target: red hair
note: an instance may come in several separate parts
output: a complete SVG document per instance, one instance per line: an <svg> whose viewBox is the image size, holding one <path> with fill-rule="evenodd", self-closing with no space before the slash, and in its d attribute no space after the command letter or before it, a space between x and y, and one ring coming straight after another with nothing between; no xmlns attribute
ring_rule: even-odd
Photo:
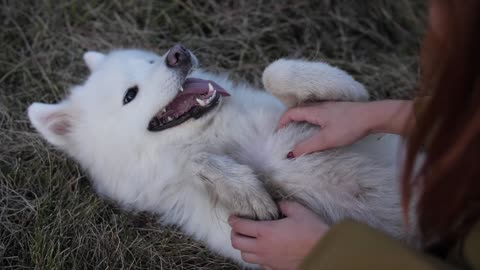
<svg viewBox="0 0 480 270"><path fill-rule="evenodd" d="M422 113L418 116L407 140L407 158L403 179L403 205L406 215L413 198L418 199L417 210L418 222L425 246L440 243L450 245L465 234L480 216L480 6L480 0L431 0L430 3L435 17L424 42L421 54L422 77L419 85L420 95L431 95L431 102L422 109ZM419 171L413 169L419 153L425 149L426 157Z"/></svg>

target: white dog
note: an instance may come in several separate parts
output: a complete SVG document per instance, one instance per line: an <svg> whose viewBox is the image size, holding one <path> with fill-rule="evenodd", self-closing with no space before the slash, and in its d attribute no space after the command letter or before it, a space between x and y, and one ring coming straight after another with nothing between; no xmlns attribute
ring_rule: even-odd
<svg viewBox="0 0 480 270"><path fill-rule="evenodd" d="M396 174L395 147L399 138L390 136L371 136L350 147L302 156L291 160L286 157L296 144L309 137L318 128L305 124L294 124L277 131L276 126L281 115L290 106L312 100L366 100L368 95L363 86L343 71L323 63L294 60L279 60L268 66L263 75L263 82L268 92L258 90L244 84L236 85L224 76L219 76L193 69L198 64L195 56L181 45L176 45L164 56L137 50L120 50L105 54L89 51L83 56L92 73L83 85L74 87L68 97L58 104L33 103L27 111L34 127L51 143L67 153L82 165L90 175L94 186L100 194L113 199L126 208L151 212L159 214L163 223L176 225L194 238L204 242L209 248L247 267L256 267L243 262L239 251L232 248L227 218L233 214L261 220L276 219L280 214L275 201L282 199L296 200L313 210L329 224L348 218L359 220L401 239L407 237L402 223Z"/></svg>

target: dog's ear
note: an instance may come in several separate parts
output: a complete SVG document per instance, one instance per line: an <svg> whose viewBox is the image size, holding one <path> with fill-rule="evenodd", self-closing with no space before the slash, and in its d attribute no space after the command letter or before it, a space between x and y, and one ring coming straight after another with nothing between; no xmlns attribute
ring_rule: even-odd
<svg viewBox="0 0 480 270"><path fill-rule="evenodd" d="M61 147L67 145L72 129L72 125L74 121L73 114L67 102L61 102L63 103L55 104L34 103L28 107L28 117L33 125L43 136L47 141L56 146Z"/></svg>
<svg viewBox="0 0 480 270"><path fill-rule="evenodd" d="M101 53L93 51L89 51L85 53L84 52L83 58L91 72L93 72L98 66L105 58L105 55Z"/></svg>

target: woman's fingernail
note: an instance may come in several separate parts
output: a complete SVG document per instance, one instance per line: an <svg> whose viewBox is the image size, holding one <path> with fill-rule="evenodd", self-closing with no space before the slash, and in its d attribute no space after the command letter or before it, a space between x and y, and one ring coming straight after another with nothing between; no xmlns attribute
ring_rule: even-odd
<svg viewBox="0 0 480 270"><path fill-rule="evenodd" d="M292 159L296 157L294 156L293 152L289 152L287 155L288 160L289 159Z"/></svg>

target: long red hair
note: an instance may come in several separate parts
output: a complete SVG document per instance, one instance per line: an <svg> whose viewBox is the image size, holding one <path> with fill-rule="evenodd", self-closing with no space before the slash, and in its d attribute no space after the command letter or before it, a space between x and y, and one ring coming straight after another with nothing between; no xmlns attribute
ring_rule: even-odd
<svg viewBox="0 0 480 270"><path fill-rule="evenodd" d="M480 0L431 0L431 17L431 23L421 53L422 76L419 84L420 94L431 96L431 102L422 109L422 113L418 116L407 140L407 161L404 169L403 186L403 206L408 217L408 208L414 200L417 204L416 210L419 226L423 239L423 243L427 246L439 243L450 245L466 234L473 223L480 218ZM425 151L426 157L418 171L415 167L419 153Z"/></svg>

